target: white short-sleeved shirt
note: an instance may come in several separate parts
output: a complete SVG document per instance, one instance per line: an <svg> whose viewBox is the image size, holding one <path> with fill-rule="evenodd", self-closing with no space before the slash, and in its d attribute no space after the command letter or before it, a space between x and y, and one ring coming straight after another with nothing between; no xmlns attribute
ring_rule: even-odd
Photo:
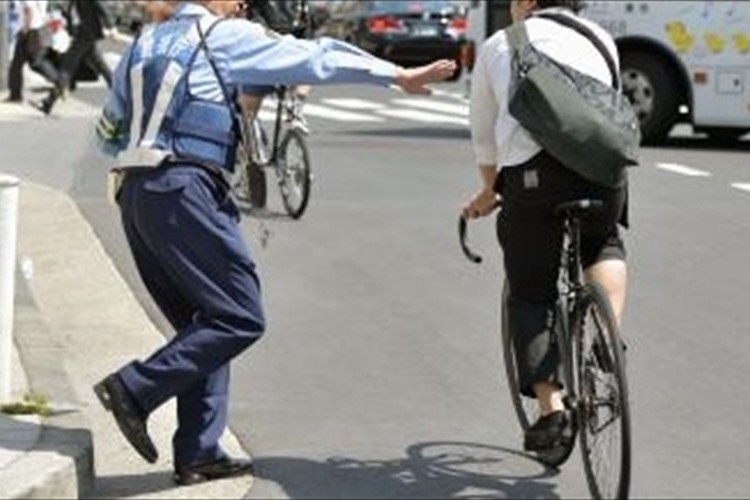
<svg viewBox="0 0 750 500"><path fill-rule="evenodd" d="M470 99L470 121L472 140L477 163L481 165L515 166L528 161L542 149L526 130L509 114L508 105L512 53L505 31L498 31L481 46L473 72ZM612 76L606 61L591 41L574 30L552 20L540 18L529 18L526 22L529 39L533 46L558 62L568 65L608 84L612 83ZM589 27L605 45L613 57L619 69L619 63L616 46L611 36L602 28L592 21L576 16L577 20ZM561 13L574 16L568 9L551 8L538 11Z"/></svg>
<svg viewBox="0 0 750 500"><path fill-rule="evenodd" d="M21 9L28 8L31 14L30 25L30 29L41 29L45 25L47 18L48 0L20 0L20 5ZM21 10L21 16L23 16L23 10Z"/></svg>

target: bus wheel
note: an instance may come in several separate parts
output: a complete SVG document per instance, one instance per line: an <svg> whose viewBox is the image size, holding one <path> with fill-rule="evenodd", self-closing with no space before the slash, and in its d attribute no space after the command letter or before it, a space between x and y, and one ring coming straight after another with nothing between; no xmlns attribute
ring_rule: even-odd
<svg viewBox="0 0 750 500"><path fill-rule="evenodd" d="M624 52L622 56L621 67L623 90L630 100L634 110L640 121L642 140L643 144L654 144L663 141L677 120L679 112L680 98L680 89L670 73L668 64L660 58L640 52Z"/></svg>

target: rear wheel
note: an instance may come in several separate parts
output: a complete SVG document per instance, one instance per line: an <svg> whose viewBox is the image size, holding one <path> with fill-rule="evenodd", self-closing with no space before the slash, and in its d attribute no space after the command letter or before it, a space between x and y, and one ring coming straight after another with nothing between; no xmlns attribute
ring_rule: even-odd
<svg viewBox="0 0 750 500"><path fill-rule="evenodd" d="M627 95L639 120L643 142L647 144L655 144L664 140L678 119L681 91L669 66L661 58L642 52L633 52L625 51L622 56L621 66L623 94Z"/></svg>
<svg viewBox="0 0 750 500"><path fill-rule="evenodd" d="M599 285L587 284L576 314L576 358L579 405L578 410L581 451L588 487L593 498L627 498L629 493L631 462L631 440L630 413L623 346L608 298Z"/></svg>
<svg viewBox="0 0 750 500"><path fill-rule="evenodd" d="M521 394L520 389L514 344L508 320L508 286L507 282L503 285L501 311L501 327L502 343L506 376L511 397L518 420L524 434L529 428L540 417L540 410L536 399L530 398ZM536 456L541 463L551 467L557 467L566 461L570 456L575 445L576 424L574 421L572 433L573 438L549 449L537 452ZM566 406L571 409L566 398ZM559 329L559 323L555 322L557 326Z"/></svg>
<svg viewBox="0 0 750 500"><path fill-rule="evenodd" d="M263 166L270 154L269 149L269 140L265 130L259 120L255 120L252 126L253 134L251 138L252 143L252 147L257 149L252 160L247 164L247 176L249 195L249 199L252 206L257 209L265 208L267 201L267 187L266 172Z"/></svg>
<svg viewBox="0 0 750 500"><path fill-rule="evenodd" d="M249 202L252 207L257 209L264 208L267 202L267 197L266 174L264 168L255 161L245 147L238 148L234 172L231 178L231 184L232 190L237 198L244 201ZM265 143L265 132L261 130Z"/></svg>
<svg viewBox="0 0 750 500"><path fill-rule="evenodd" d="M284 139L280 146L279 157L279 183L284 207L291 218L298 219L303 215L309 200L312 178L309 155L304 134L294 129L290 129L286 134Z"/></svg>
<svg viewBox="0 0 750 500"><path fill-rule="evenodd" d="M248 188L248 198L252 206L257 209L264 208L267 202L267 195L266 174L264 168L252 162L248 162L246 166L246 171Z"/></svg>

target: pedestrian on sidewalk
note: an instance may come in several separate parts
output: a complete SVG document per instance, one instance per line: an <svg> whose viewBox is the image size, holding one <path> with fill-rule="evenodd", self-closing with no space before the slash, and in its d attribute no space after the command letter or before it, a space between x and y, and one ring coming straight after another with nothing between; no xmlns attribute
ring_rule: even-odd
<svg viewBox="0 0 750 500"><path fill-rule="evenodd" d="M8 72L8 81L10 93L4 102L22 103L23 99L23 68L26 63L30 64L31 69L43 76L57 87L59 86L59 74L54 64L46 57L49 46L49 38L46 31L46 23L48 19L48 0L15 0L15 8L20 11L21 25L16 37L13 54Z"/></svg>
<svg viewBox="0 0 750 500"><path fill-rule="evenodd" d="M38 106L41 111L48 115L57 101L74 83L74 78L82 64L87 64L106 81L109 88L112 84L112 73L98 46L98 42L113 33L114 28L111 20L100 0L69 0L66 14L72 37L71 45L62 57L60 67L58 84Z"/></svg>
<svg viewBox="0 0 750 500"><path fill-rule="evenodd" d="M228 0L196 0L180 2L170 20L144 28L119 63L97 130L104 151L117 155L119 167L112 172L115 198L119 206L125 234L140 275L152 297L176 331L174 338L146 359L130 362L94 386L97 396L114 417L125 438L144 459L153 464L159 454L147 431L148 415L173 397L177 399L177 428L172 441L174 480L181 485L251 473L252 462L229 457L218 443L226 428L230 361L260 339L266 327L257 268L239 226L240 217L225 176L232 173L240 137L238 94L276 85L351 83L400 86L409 93L428 93L425 85L449 78L455 70L455 62L443 60L419 68L403 69L335 39L302 40L291 37L272 38L258 25L241 18L227 19L242 3Z"/></svg>

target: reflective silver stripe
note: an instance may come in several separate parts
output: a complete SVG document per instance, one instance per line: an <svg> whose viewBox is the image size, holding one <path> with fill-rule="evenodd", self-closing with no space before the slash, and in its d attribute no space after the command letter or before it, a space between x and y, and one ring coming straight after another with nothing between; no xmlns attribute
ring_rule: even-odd
<svg viewBox="0 0 750 500"><path fill-rule="evenodd" d="M97 135L102 139L106 141L111 141L115 139L116 135L111 131L103 127L101 123L99 123L96 129Z"/></svg>
<svg viewBox="0 0 750 500"><path fill-rule="evenodd" d="M170 103L173 97L176 86L185 71L176 62L172 61L168 66L164 74L154 105L145 134L139 144L142 147L150 147L156 138Z"/></svg>
<svg viewBox="0 0 750 500"><path fill-rule="evenodd" d="M155 167L162 163L165 158L169 156L170 152L154 149L146 148L142 148L138 148L128 149L119 155L117 159L118 163L121 167L146 166L150 166Z"/></svg>
<svg viewBox="0 0 750 500"><path fill-rule="evenodd" d="M127 149L132 149L138 146L141 135L140 125L143 114L143 91L144 85L142 71L144 63L140 63L132 67L130 72L132 113L131 118L130 140Z"/></svg>

